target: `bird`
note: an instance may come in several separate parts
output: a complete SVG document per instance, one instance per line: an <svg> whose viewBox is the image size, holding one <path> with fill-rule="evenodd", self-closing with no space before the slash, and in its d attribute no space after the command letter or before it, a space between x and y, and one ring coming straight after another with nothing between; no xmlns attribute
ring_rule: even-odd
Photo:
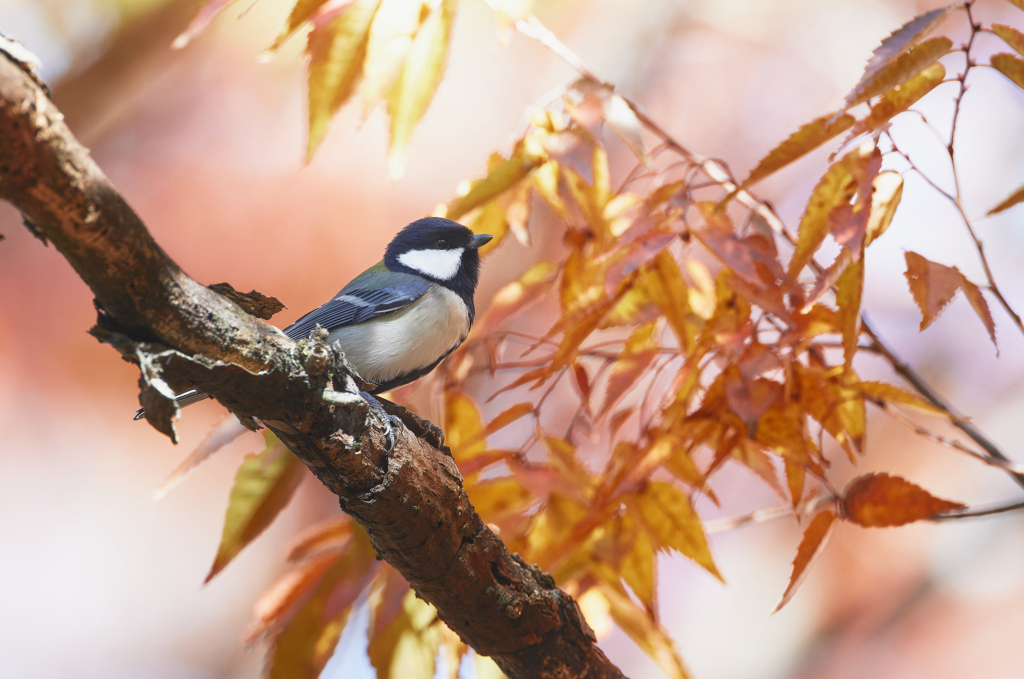
<svg viewBox="0 0 1024 679"><path fill-rule="evenodd" d="M479 249L494 238L489 234L476 234L459 223L438 216L415 220L398 232L387 246L382 260L357 276L329 301L301 317L282 331L295 341L305 339L319 325L328 331L328 342L340 344L348 362L370 387L361 394L385 427L390 450L396 441L389 420L375 395L410 383L432 371L467 338L475 316L474 298L481 266ZM195 389L177 396L175 400L182 407L210 397ZM134 419L145 417L140 408Z"/></svg>

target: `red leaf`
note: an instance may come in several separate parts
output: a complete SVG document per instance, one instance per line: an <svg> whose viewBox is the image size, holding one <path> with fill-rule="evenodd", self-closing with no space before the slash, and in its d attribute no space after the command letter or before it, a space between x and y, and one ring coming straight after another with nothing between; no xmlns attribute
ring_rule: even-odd
<svg viewBox="0 0 1024 679"><path fill-rule="evenodd" d="M866 527L885 527L898 526L932 517L937 514L964 508L964 504L935 497L919 486L903 478L882 473L861 475L849 483L844 491L842 503L844 517L853 523Z"/></svg>
<svg viewBox="0 0 1024 679"><path fill-rule="evenodd" d="M916 253L907 251L905 255L907 269L905 274L912 294L922 314L920 330L927 328L938 316L955 295L961 284L962 276L955 267L949 267L929 261Z"/></svg>
<svg viewBox="0 0 1024 679"><path fill-rule="evenodd" d="M806 528L793 563L793 569L788 586L779 604L773 612L777 612L789 602L805 578L811 566L827 540L837 517L832 510L825 510L818 513L811 521Z"/></svg>

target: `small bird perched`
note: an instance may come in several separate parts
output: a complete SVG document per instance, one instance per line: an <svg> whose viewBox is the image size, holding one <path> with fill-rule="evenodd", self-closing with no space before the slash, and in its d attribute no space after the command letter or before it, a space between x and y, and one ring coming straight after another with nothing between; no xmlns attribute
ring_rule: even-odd
<svg viewBox="0 0 1024 679"><path fill-rule="evenodd" d="M362 379L374 385L364 396L388 430L389 441L393 447L394 435L382 407L372 395L408 384L431 371L466 339L474 318L474 295L480 271L479 249L493 238L488 234L476 234L452 220L431 217L414 221L399 232L387 246L384 259L352 280L333 299L302 317L282 332L295 341L307 338L318 324L329 332L329 342L339 342L346 358ZM209 397L194 390L180 395L175 399L182 407ZM134 419L145 416L141 409Z"/></svg>

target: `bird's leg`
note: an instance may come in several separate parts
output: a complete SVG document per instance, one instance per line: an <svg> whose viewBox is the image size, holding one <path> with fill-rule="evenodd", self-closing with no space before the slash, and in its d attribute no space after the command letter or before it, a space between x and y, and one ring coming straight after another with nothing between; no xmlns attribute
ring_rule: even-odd
<svg viewBox="0 0 1024 679"><path fill-rule="evenodd" d="M402 422L400 418L388 414L379 400L369 392L360 390L360 394L367 403L374 415L384 427L388 443L386 450L387 455L393 450L397 439L393 425L398 426L402 426Z"/></svg>

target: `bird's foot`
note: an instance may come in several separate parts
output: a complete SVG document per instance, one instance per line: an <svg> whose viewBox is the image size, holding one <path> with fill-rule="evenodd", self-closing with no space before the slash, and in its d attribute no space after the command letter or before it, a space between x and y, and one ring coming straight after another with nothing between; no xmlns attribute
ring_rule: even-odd
<svg viewBox="0 0 1024 679"><path fill-rule="evenodd" d="M379 400L367 391L360 391L360 395L362 396L369 406L371 411L385 429L385 433L388 443L385 453L388 454L392 451L397 441L395 427L399 427L403 424L400 418L388 414Z"/></svg>

